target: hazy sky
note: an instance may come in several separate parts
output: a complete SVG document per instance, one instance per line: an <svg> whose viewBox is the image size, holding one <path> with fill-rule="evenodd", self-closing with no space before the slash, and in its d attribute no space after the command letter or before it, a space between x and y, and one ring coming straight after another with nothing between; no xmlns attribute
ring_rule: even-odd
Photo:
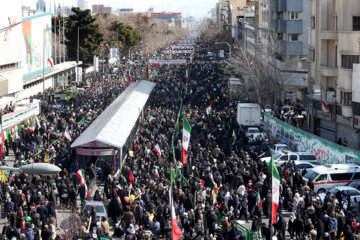
<svg viewBox="0 0 360 240"><path fill-rule="evenodd" d="M103 4L106 6L110 6L116 9L117 8L130 7L135 9L135 11L145 11L151 7L153 7L155 11L160 11L182 12L184 16L206 17L211 8L215 8L215 4L219 0L88 0L88 6L91 10L91 5L96 4ZM52 6L55 1L56 5L64 3L65 6L77 6L77 0L44 0L47 2L47 7L51 3ZM22 0L24 5L30 5L31 8L35 9L36 4L37 0Z"/></svg>

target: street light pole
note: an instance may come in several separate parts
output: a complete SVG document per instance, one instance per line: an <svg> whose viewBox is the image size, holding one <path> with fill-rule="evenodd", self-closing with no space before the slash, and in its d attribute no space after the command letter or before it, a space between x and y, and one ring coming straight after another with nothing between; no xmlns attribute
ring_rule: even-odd
<svg viewBox="0 0 360 240"><path fill-rule="evenodd" d="M229 48L229 55L231 59L231 45L227 42L216 42L215 45L222 44L227 44Z"/></svg>
<svg viewBox="0 0 360 240"><path fill-rule="evenodd" d="M43 31L43 97L45 101L45 35L46 27Z"/></svg>
<svg viewBox="0 0 360 240"><path fill-rule="evenodd" d="M79 74L79 31L80 29L78 25L77 30L77 62L76 66L77 64L77 69L76 82L78 82Z"/></svg>

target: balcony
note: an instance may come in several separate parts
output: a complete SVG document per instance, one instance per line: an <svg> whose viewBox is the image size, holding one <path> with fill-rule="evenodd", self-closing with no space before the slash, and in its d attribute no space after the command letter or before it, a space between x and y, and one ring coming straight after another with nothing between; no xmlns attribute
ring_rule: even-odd
<svg viewBox="0 0 360 240"><path fill-rule="evenodd" d="M275 26L275 31L279 33L296 34L302 34L302 20L273 20L272 24Z"/></svg>
<svg viewBox="0 0 360 240"><path fill-rule="evenodd" d="M321 65L320 68L320 72L321 76L332 77L337 77L338 75L338 68L336 67L330 67Z"/></svg>
<svg viewBox="0 0 360 240"><path fill-rule="evenodd" d="M322 40L338 40L338 33L337 31L329 30L321 30L320 32L320 36Z"/></svg>
<svg viewBox="0 0 360 240"><path fill-rule="evenodd" d="M302 0L272 0L271 5L271 11L274 12L301 12L303 11L302 4Z"/></svg>
<svg viewBox="0 0 360 240"><path fill-rule="evenodd" d="M281 41L279 45L279 53L283 55L287 55L291 56L298 55L302 55L302 42L293 42Z"/></svg>

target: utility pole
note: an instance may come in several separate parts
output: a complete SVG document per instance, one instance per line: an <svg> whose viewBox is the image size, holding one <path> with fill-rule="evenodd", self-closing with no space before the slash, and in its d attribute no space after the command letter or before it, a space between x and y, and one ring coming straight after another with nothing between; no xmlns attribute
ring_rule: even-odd
<svg viewBox="0 0 360 240"><path fill-rule="evenodd" d="M77 69L76 82L78 82L79 74L79 31L80 29L78 25L77 30Z"/></svg>

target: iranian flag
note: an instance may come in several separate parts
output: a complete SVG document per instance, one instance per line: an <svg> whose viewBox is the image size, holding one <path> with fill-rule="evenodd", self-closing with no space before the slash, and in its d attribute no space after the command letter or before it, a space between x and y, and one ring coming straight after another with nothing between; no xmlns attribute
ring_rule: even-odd
<svg viewBox="0 0 360 240"><path fill-rule="evenodd" d="M256 207L257 205L259 208L263 205L262 204L259 191L257 191Z"/></svg>
<svg viewBox="0 0 360 240"><path fill-rule="evenodd" d="M3 140L3 143L6 143L4 142L9 141L8 133L5 129L3 132L3 138L2 136Z"/></svg>
<svg viewBox="0 0 360 240"><path fill-rule="evenodd" d="M85 177L84 173L82 169L79 169L76 173L76 174L79 179L82 185L83 184L85 187L86 193L86 197L88 200L90 196L89 193L88 189L86 184Z"/></svg>
<svg viewBox="0 0 360 240"><path fill-rule="evenodd" d="M52 68L54 68L53 61L51 57L49 59L48 57L48 62L49 62Z"/></svg>
<svg viewBox="0 0 360 240"><path fill-rule="evenodd" d="M153 116L150 115L147 119L149 122L150 123L151 123L156 120Z"/></svg>
<svg viewBox="0 0 360 240"><path fill-rule="evenodd" d="M16 125L12 127L14 128L11 129L11 135L15 136L16 138L18 134L18 126Z"/></svg>
<svg viewBox="0 0 360 240"><path fill-rule="evenodd" d="M106 47L108 50L109 48L108 44L105 44L104 47Z"/></svg>
<svg viewBox="0 0 360 240"><path fill-rule="evenodd" d="M159 158L161 155L161 150L158 144L154 147L154 151L158 154Z"/></svg>
<svg viewBox="0 0 360 240"><path fill-rule="evenodd" d="M271 160L269 163L269 167L272 172L272 224L275 224L276 222L276 215L279 205L279 198L280 192L279 194L280 184L280 178L279 173L272 157Z"/></svg>
<svg viewBox="0 0 360 240"><path fill-rule="evenodd" d="M183 164L187 164L187 153L190 140L191 130L191 126L186 118L184 116L183 123L183 129L182 146L182 162Z"/></svg>
<svg viewBox="0 0 360 240"><path fill-rule="evenodd" d="M207 107L206 110L207 115L210 115L212 113L212 109L211 105Z"/></svg>
<svg viewBox="0 0 360 240"><path fill-rule="evenodd" d="M67 129L66 129L64 133L64 137L67 139L69 140L67 141L71 141L71 137Z"/></svg>
<svg viewBox="0 0 360 240"><path fill-rule="evenodd" d="M171 210L171 214L172 230L172 238L173 240L177 240L181 238L182 234L182 232L180 228L178 227L177 220L174 207L173 205L173 201L171 191L173 190L170 190L169 193L169 198Z"/></svg>
<svg viewBox="0 0 360 240"><path fill-rule="evenodd" d="M158 168L159 167L155 166L155 175L158 179L159 175Z"/></svg>

